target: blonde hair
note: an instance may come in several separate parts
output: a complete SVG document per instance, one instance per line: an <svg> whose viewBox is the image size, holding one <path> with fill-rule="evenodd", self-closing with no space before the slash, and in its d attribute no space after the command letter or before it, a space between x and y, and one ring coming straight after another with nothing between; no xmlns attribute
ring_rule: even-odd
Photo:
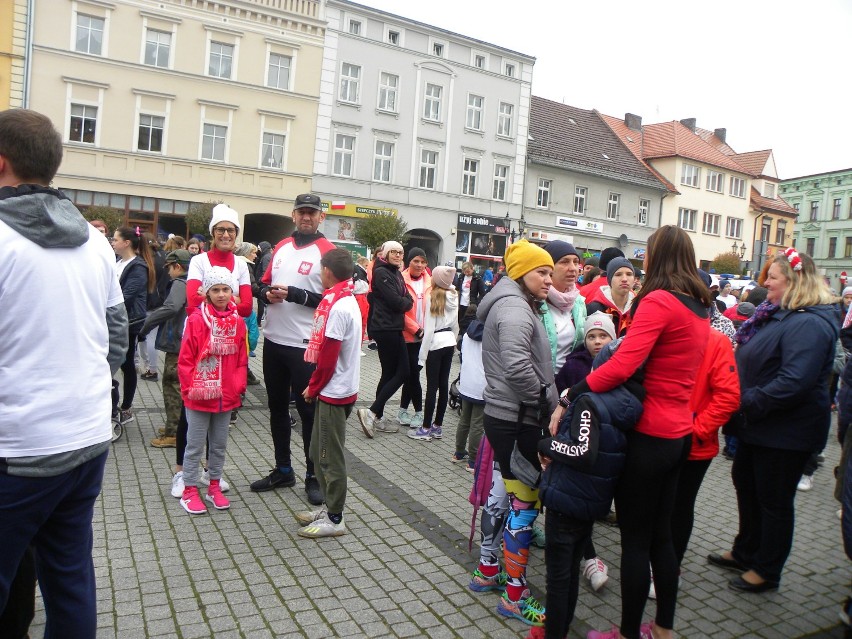
<svg viewBox="0 0 852 639"><path fill-rule="evenodd" d="M436 317L440 317L444 315L446 307L446 301L448 290L437 286L432 288L430 298L430 314Z"/></svg>
<svg viewBox="0 0 852 639"><path fill-rule="evenodd" d="M803 268L799 271L794 271L786 255L782 252L777 254L772 263L779 267L782 275L787 281L787 287L779 304L782 309L795 310L821 304L831 304L833 297L827 285L817 272L813 259L805 253L798 253Z"/></svg>

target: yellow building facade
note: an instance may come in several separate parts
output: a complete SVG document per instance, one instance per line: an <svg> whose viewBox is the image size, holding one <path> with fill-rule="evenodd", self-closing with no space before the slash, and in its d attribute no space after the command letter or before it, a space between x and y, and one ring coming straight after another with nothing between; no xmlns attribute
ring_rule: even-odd
<svg viewBox="0 0 852 639"><path fill-rule="evenodd" d="M80 206L110 206L124 211L126 221L146 230L180 234L186 233L185 215L193 203L224 201L241 213L244 239L276 241L292 226L289 216L296 195L310 190L325 28L319 0L185 2L174 0L73 0L60 3L35 3L30 107L48 115L62 134L65 145L64 159L54 184Z"/></svg>
<svg viewBox="0 0 852 639"><path fill-rule="evenodd" d="M27 16L28 5L27 0L6 0L0 3L0 110L24 106L25 84L26 41L28 25Z"/></svg>

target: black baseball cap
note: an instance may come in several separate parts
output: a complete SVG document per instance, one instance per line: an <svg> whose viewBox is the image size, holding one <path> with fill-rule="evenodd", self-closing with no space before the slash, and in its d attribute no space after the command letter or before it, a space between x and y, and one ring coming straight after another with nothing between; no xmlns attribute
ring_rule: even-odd
<svg viewBox="0 0 852 639"><path fill-rule="evenodd" d="M322 211L321 201L319 196L310 193L298 195L295 199L294 210L305 208L309 208L318 211Z"/></svg>

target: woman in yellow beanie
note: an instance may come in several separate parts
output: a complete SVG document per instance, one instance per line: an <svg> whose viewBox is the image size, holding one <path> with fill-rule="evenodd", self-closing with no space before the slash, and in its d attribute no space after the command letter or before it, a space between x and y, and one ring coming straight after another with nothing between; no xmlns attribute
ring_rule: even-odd
<svg viewBox="0 0 852 639"><path fill-rule="evenodd" d="M552 346L542 321L542 306L552 284L553 260L548 252L522 239L507 248L504 258L507 273L483 299L478 308L478 319L485 324L482 346L483 365L486 379L484 428L500 469L510 501L509 515L503 532L505 573L500 572L498 563L488 565L481 561L474 575L479 586L492 582L496 586L507 585L497 607L498 614L518 619L532 626L544 626L545 610L531 595L526 584L525 573L534 523L540 507L534 476L540 472L537 445L557 401L552 360ZM513 459L512 452L516 447L523 459ZM517 462L529 472L523 473Z"/></svg>

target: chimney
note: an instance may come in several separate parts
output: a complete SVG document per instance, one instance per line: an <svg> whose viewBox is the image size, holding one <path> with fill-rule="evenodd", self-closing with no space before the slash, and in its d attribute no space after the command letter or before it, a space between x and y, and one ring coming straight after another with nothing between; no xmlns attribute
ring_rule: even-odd
<svg viewBox="0 0 852 639"><path fill-rule="evenodd" d="M722 143L726 143L726 129L724 128L718 128L714 130L714 134Z"/></svg>
<svg viewBox="0 0 852 639"><path fill-rule="evenodd" d="M696 118L689 118L680 120L680 123L689 129L694 133L696 128Z"/></svg>
<svg viewBox="0 0 852 639"><path fill-rule="evenodd" d="M642 117L631 113L626 113L624 120L626 126L630 129L636 131L641 131Z"/></svg>

